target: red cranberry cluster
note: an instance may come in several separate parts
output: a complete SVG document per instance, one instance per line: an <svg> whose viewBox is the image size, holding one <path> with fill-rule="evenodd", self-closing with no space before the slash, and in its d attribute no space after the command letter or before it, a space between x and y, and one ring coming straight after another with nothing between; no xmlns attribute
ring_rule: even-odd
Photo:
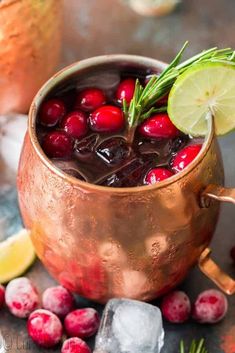
<svg viewBox="0 0 235 353"><path fill-rule="evenodd" d="M29 335L35 343L42 347L50 348L58 344L62 340L63 330L70 338L64 341L61 352L64 353L91 353L90 347L83 340L95 334L99 327L100 319L97 311L92 308L75 309L75 301L73 295L65 288L61 286L50 287L42 293L41 301L37 290L33 283L27 278L21 277L13 280L7 285L6 289L0 285L0 308L4 306L4 302L12 314L20 318L27 318L27 329Z"/></svg>
<svg viewBox="0 0 235 353"><path fill-rule="evenodd" d="M85 136L89 129L96 132L104 132L111 133L121 131L125 125L125 120L121 108L113 105L106 105L106 98L104 92L97 88L89 88L82 91L77 95L75 104L73 110L67 113L65 103L60 99L51 99L43 103L40 112L39 119L39 123L48 128L55 127L56 129L49 132L45 137L42 146L46 154L51 158L57 158L68 159L72 156L74 140L79 139ZM121 90L120 95L123 94Z"/></svg>
<svg viewBox="0 0 235 353"><path fill-rule="evenodd" d="M94 308L74 309L75 302L73 296L68 290L61 286L52 287L47 289L43 292L41 301L43 309L38 309L40 303L38 291L29 279L22 277L11 281L6 288L0 285L0 309L5 302L11 313L16 316L22 318L28 318L27 327L29 335L35 343L42 347L50 348L55 346L61 341L63 332L63 324L66 333L70 338L64 341L61 352L64 353L91 353L90 349L83 339L94 335L98 329L100 321L98 314ZM217 290L213 289L209 289L199 294L192 306L189 298L186 293L179 291L174 291L163 297L161 304L161 310L163 315L166 320L172 323L181 323L185 322L191 317L199 323L206 323L213 324L222 320L226 314L228 309L228 304L227 299L224 294Z"/></svg>
<svg viewBox="0 0 235 353"><path fill-rule="evenodd" d="M38 121L47 131L42 140L42 148L48 157L54 159L73 159L76 149L80 154L80 143L84 151L84 144L88 145L92 143L92 139L96 139L92 133L110 136L112 137L116 134L125 136L126 122L121 106L124 99L128 105L134 95L135 85L135 78L125 78L118 84L111 103L105 92L98 88L86 88L76 94L75 101L72 106L66 105L62 97L49 99L42 104L39 114ZM181 145L173 154L169 150L170 156L170 162L160 166L152 161L147 168L142 168L145 173L141 180L141 184L154 184L168 178L184 169L197 155L200 151L202 144L188 145L182 149ZM173 140L182 135L176 127L174 126L166 113L158 113L145 120L137 129L137 137L144 138L149 141L168 140ZM118 138L107 139L98 146L95 153L102 161L107 162L107 157L104 158L104 149L108 159L109 167L118 162L119 164L129 156L129 150L126 144L126 140ZM116 186L130 186L128 185L116 184L112 183L101 183L101 185ZM159 104L167 104L167 97L164 98ZM137 167L134 163L134 170L133 175L138 174L134 171L139 168L137 163ZM131 186L139 185L139 180L131 184ZM124 174L130 174L128 167ZM113 178L120 177L114 173ZM134 141L135 146L138 146L138 142ZM87 140L84 138L88 136Z"/></svg>
<svg viewBox="0 0 235 353"><path fill-rule="evenodd" d="M161 310L164 318L168 321L174 323L182 323L187 321L191 317L196 321L200 323L207 323L211 324L216 323L222 320L226 314L228 309L228 303L227 299L223 293L215 289L206 290L199 294L192 307L189 297L182 291L175 291L168 294L163 298L161 305Z"/></svg>

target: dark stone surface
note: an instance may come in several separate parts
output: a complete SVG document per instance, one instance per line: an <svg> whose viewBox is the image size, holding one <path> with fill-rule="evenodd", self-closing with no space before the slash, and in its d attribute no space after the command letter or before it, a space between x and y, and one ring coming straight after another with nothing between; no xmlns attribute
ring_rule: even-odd
<svg viewBox="0 0 235 353"><path fill-rule="evenodd" d="M139 16L123 5L122 1L114 0L64 0L66 4L65 15L65 36L63 52L63 65L87 57L106 53L124 53L137 54L154 57L163 60L170 60L182 45L185 40L190 40L190 46L186 56L192 55L202 49L217 45L222 47L229 46L235 47L235 5L234 0L185 0L177 11L166 17L160 18L146 18ZM223 338L235 323L235 295L229 298L229 311L224 321L212 326L195 324L191 322L183 325L170 325L165 323L166 334L165 345L162 353L178 353L179 340L183 338L187 343L192 338L206 337L207 346L210 353L235 353L235 350L226 351L220 348ZM235 268L232 264L229 255L229 251L232 245L235 245L235 207L228 204L222 206L220 220L212 244L214 259L229 273L235 277ZM13 353L60 352L60 348L53 350L39 349L28 338L26 330L26 321L14 318L5 309L0 312L0 328L8 343L7 352ZM227 186L235 186L235 133L220 139L224 161ZM198 269L193 269L181 287L194 299L199 292L215 286L198 271ZM41 291L54 283L41 264L37 262L30 270L27 275L37 284ZM84 300L78 297L78 306L84 306L89 304ZM88 305L96 306L92 302Z"/></svg>

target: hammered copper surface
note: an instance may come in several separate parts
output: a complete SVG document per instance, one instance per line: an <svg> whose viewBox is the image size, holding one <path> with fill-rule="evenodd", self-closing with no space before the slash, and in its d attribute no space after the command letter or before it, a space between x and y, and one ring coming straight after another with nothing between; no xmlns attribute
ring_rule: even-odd
<svg viewBox="0 0 235 353"><path fill-rule="evenodd" d="M200 194L210 184L223 184L223 167L217 142L212 132L199 156L188 169L169 180L155 186L117 189L101 187L82 182L66 175L56 169L53 165L43 154L36 140L35 133L35 117L39 105L45 94L65 76L79 73L87 65L102 65L110 60L115 65L130 63L152 64L157 69L161 69L164 65L158 61L132 56L107 57L90 59L86 62L78 63L59 74L41 89L35 100L31 109L28 134L25 139L19 170L18 181L19 199L21 211L25 225L32 230L32 238L37 254L51 274L64 286L86 297L103 303L113 297L126 297L144 300L150 300L167 291L181 281L211 240L216 225L219 208L219 203L213 200L208 208L201 208L200 203Z"/></svg>
<svg viewBox="0 0 235 353"><path fill-rule="evenodd" d="M48 0L44 1L32 0L5 0L0 2L0 70L1 74L0 81L0 114L6 114L10 112L27 112L34 96L43 83L55 72L55 68L58 64L61 44L61 26L62 4L62 0Z"/></svg>

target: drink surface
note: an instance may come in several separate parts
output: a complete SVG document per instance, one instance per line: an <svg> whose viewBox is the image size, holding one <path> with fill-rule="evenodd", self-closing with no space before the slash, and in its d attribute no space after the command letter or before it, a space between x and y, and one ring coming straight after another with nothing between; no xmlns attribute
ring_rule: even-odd
<svg viewBox="0 0 235 353"><path fill-rule="evenodd" d="M194 159L200 150L202 144L181 132L172 124L166 112L156 112L134 129L129 127L123 111L123 99L129 104L134 94L135 86L135 81L137 77L142 85L146 85L152 73L147 71L143 72L136 71L126 72L111 72L103 71L87 75L83 80L62 86L49 95L42 104L37 119L37 136L44 152L53 162L57 168L81 180L98 185L114 187L130 187L153 184L170 177L184 168ZM156 102L156 108L164 108L167 104L167 97Z"/></svg>

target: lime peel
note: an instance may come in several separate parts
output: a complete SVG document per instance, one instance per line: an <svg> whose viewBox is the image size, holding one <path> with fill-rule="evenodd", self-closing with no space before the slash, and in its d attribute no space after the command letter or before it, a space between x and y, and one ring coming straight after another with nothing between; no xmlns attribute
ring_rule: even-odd
<svg viewBox="0 0 235 353"><path fill-rule="evenodd" d="M29 266L33 263L36 257L32 243L30 237L30 232L23 228L21 231L2 242L0 242L0 283L5 283L9 281L14 278L19 276L27 270Z"/></svg>

